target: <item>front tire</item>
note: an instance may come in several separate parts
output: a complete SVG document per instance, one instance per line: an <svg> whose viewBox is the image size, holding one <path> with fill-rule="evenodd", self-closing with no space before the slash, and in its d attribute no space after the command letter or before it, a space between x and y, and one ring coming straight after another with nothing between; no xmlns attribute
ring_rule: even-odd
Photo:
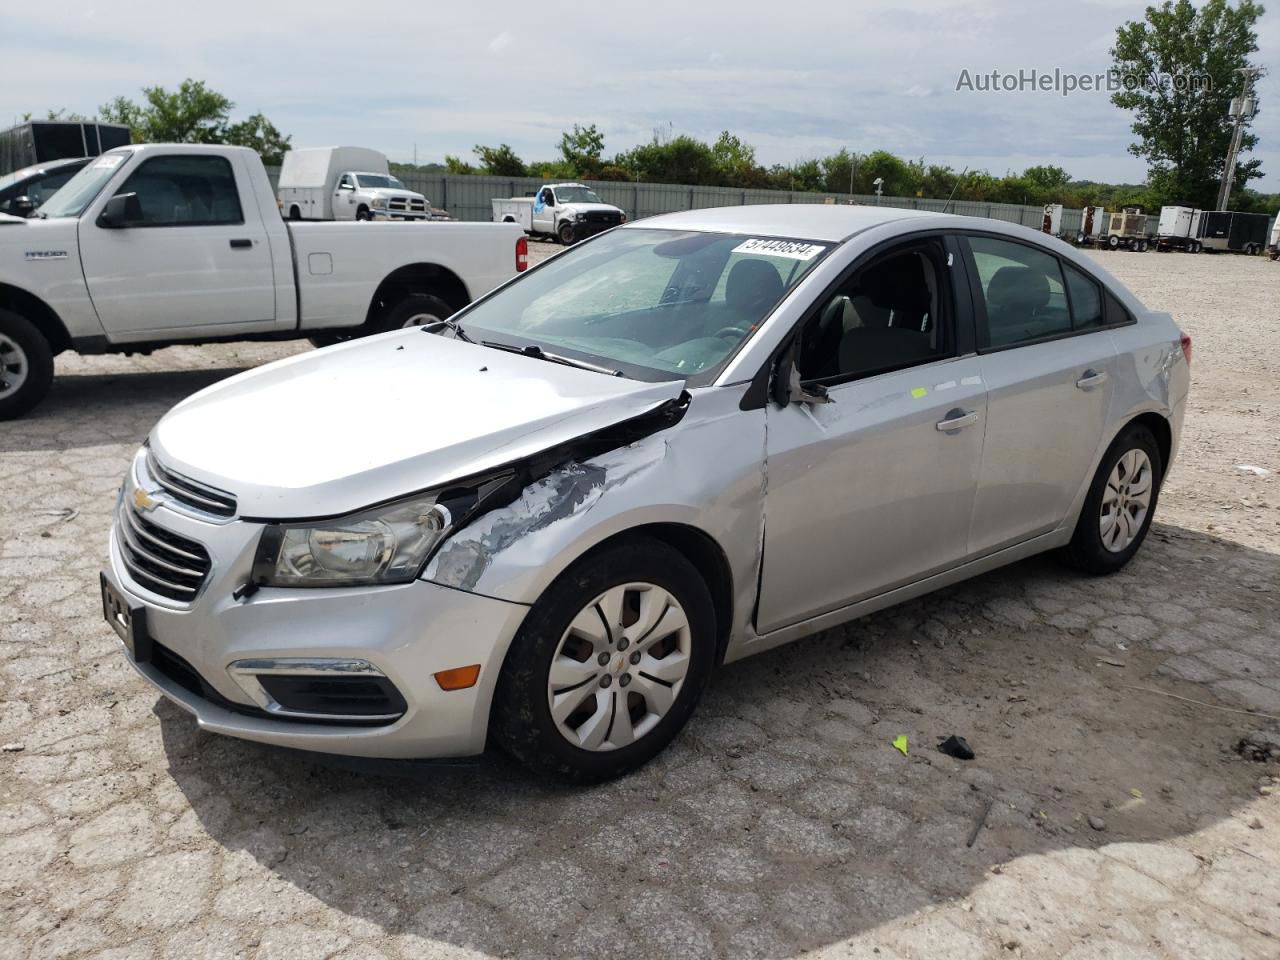
<svg viewBox="0 0 1280 960"><path fill-rule="evenodd" d="M575 229L573 223L567 221L561 223L557 230L557 236L562 245L569 246L575 242Z"/></svg>
<svg viewBox="0 0 1280 960"><path fill-rule="evenodd" d="M495 692L491 729L498 743L533 772L588 784L614 778L643 765L671 742L692 714L711 673L716 647L716 617L706 584L690 561L665 543L639 537L589 555L559 577L533 607L507 655Z"/></svg>
<svg viewBox="0 0 1280 960"><path fill-rule="evenodd" d="M1129 562L1144 542L1157 506L1164 466L1156 438L1145 425L1134 423L1122 430L1103 456L1081 511L1073 537L1067 549L1067 557L1074 566L1085 572L1098 575L1115 573Z"/></svg>
<svg viewBox="0 0 1280 960"><path fill-rule="evenodd" d="M54 374L53 353L49 343L40 331L26 318L9 310L0 308L0 421L18 418L36 406L49 392Z"/></svg>
<svg viewBox="0 0 1280 960"><path fill-rule="evenodd" d="M362 206L357 209L355 220L363 222L367 222L372 220L372 215L370 211L367 207Z"/></svg>

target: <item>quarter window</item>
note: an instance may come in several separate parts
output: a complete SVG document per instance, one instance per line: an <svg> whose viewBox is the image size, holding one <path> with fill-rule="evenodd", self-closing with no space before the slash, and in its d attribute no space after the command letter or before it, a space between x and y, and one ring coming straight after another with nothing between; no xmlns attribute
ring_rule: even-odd
<svg viewBox="0 0 1280 960"><path fill-rule="evenodd" d="M968 242L977 271L985 308L986 322L978 327L983 346L1002 347L1071 332L1072 322L1064 288L1062 272L1057 258L1025 244L985 237L969 237Z"/></svg>
<svg viewBox="0 0 1280 960"><path fill-rule="evenodd" d="M1098 284L1070 265L1064 265L1064 269L1070 298L1073 326L1074 330L1086 330L1105 326L1103 304Z"/></svg>
<svg viewBox="0 0 1280 960"><path fill-rule="evenodd" d="M939 240L912 243L881 256L856 270L829 295L803 330L798 367L803 380L853 379L924 363L953 354L948 318L950 301L944 251Z"/></svg>
<svg viewBox="0 0 1280 960"><path fill-rule="evenodd" d="M138 226L197 226L244 223L237 187L231 166L225 158L213 156L177 155L151 158L144 161L117 191L115 195L136 193L143 216Z"/></svg>

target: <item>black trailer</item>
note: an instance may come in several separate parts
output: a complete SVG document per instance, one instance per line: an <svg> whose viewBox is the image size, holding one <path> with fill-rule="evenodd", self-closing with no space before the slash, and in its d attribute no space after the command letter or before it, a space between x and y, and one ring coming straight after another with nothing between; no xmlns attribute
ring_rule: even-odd
<svg viewBox="0 0 1280 960"><path fill-rule="evenodd" d="M1201 247L1206 250L1241 252L1251 255L1264 251L1267 246L1267 234L1270 218L1267 214L1247 213L1232 211L1205 211L1202 215L1199 234Z"/></svg>
<svg viewBox="0 0 1280 960"><path fill-rule="evenodd" d="M0 132L0 175L55 160L97 156L105 151L129 144L132 140L128 126L91 122L31 121Z"/></svg>

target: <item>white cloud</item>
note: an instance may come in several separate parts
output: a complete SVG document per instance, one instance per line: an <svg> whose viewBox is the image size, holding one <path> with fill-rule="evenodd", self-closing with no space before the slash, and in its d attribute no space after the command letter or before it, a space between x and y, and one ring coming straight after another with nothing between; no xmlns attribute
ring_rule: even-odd
<svg viewBox="0 0 1280 960"><path fill-rule="evenodd" d="M528 159L553 157L560 132L573 123L595 123L604 131L609 154L648 139L659 124L709 139L729 128L754 145L762 162L783 163L840 148L877 149L999 172L1031 163L1057 162L1076 175L1131 181L1143 178L1144 164L1127 153L1130 120L1101 94L979 94L954 90L960 71L1057 67L1084 74L1106 69L1110 39L1119 23L1143 15L1144 0L1092 0L1064 6L997 0L898 0L892 7L812 0L801 18L785 7L745 4L738 0L652 0L641 9L600 6L587 17L571 7L532 10L514 0L459 7L367 0L355 8L331 2L221 0L217 16L201 16L198 36L173 0L133 0L126 15L87 17L72 4L31 5L7 26L0 66L0 120L61 107L89 113L118 93L137 98L142 85L172 86L191 75L235 99L239 116L262 110L300 145L337 142L364 143L400 159L467 155L475 143L508 143ZM1263 79L1258 152L1271 174L1263 188L1280 190L1280 79L1280 75ZM1280 12L1272 11L1260 22L1261 61L1273 60L1280 41Z"/></svg>

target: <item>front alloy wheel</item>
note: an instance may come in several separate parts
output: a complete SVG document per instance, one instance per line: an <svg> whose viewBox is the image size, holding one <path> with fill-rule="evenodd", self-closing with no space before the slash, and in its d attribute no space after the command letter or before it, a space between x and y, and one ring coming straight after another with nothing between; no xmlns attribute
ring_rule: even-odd
<svg viewBox="0 0 1280 960"><path fill-rule="evenodd" d="M547 689L549 709L560 733L570 744L590 751L608 751L632 744L650 732L672 708L688 674L692 644L688 620L677 599L658 585L636 582L613 587L584 607L565 631L551 665Z"/></svg>
<svg viewBox="0 0 1280 960"><path fill-rule="evenodd" d="M710 674L716 651L716 615L704 579L684 555L658 540L637 536L590 553L558 578L531 609L509 651L498 680L490 726L497 742L534 771L578 782L596 782L621 775L645 763L673 739L691 715Z"/></svg>

